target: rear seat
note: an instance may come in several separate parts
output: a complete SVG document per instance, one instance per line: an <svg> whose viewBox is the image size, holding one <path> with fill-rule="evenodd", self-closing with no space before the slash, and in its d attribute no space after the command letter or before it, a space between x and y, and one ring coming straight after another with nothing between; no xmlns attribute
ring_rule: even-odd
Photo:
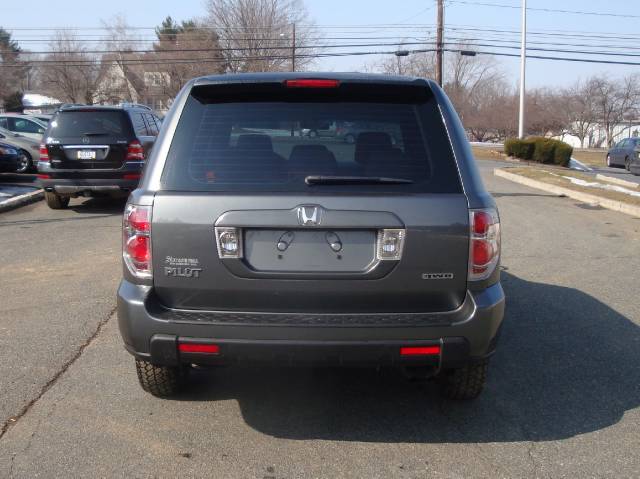
<svg viewBox="0 0 640 479"><path fill-rule="evenodd" d="M323 145L312 144L314 145L297 145L293 148L289 158L288 166L289 172L292 176L309 175L320 175L331 176L337 174L337 162L332 152Z"/></svg>

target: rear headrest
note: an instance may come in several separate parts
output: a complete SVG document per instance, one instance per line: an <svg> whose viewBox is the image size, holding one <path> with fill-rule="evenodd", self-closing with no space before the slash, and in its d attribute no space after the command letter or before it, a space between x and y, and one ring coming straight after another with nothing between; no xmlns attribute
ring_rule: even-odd
<svg viewBox="0 0 640 479"><path fill-rule="evenodd" d="M238 137L237 146L238 149L249 150L262 150L273 151L272 141L270 136L261 134L243 134Z"/></svg>
<svg viewBox="0 0 640 479"><path fill-rule="evenodd" d="M429 169L427 161L408 158L399 150L393 148L388 150L371 152L368 157L364 170L365 176L395 177L422 180L428 178L429 174Z"/></svg>
<svg viewBox="0 0 640 479"><path fill-rule="evenodd" d="M289 168L292 173L318 174L325 175L334 175L337 169L337 163L333 154L323 145L296 145L292 150L289 160Z"/></svg>
<svg viewBox="0 0 640 479"><path fill-rule="evenodd" d="M361 132L357 137L354 160L361 164L367 164L369 153L376 151L387 150L392 150L392 143L390 135L384 132Z"/></svg>

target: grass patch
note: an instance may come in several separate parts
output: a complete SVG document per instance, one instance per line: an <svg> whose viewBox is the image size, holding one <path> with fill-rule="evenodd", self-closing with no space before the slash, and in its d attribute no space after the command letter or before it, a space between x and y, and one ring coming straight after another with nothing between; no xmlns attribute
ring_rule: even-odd
<svg viewBox="0 0 640 479"><path fill-rule="evenodd" d="M474 156L476 160L504 160L504 156L502 154L502 148L498 149L489 147L482 147L472 146L472 151Z"/></svg>
<svg viewBox="0 0 640 479"><path fill-rule="evenodd" d="M589 166L596 167L606 167L606 160L607 150L603 149L600 150L574 149L572 157L581 162Z"/></svg>
<svg viewBox="0 0 640 479"><path fill-rule="evenodd" d="M573 183L565 177L570 177L596 183L609 184L603 181L596 180L594 176L563 168L529 167L513 167L505 170L505 171L550 184L559 186L576 191L633 205L640 206L640 197L630 195L625 193L593 187L577 185Z"/></svg>
<svg viewBox="0 0 640 479"><path fill-rule="evenodd" d="M604 149L579 149L575 148L571 157L591 167L606 167L606 155L608 150ZM505 158L502 154L502 149L472 146L472 150L475 158L478 160L504 160Z"/></svg>

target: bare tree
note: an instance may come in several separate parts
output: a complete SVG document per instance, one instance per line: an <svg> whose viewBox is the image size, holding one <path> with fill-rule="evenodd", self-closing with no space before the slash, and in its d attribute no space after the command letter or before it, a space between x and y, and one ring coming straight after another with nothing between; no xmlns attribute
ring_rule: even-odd
<svg viewBox="0 0 640 479"><path fill-rule="evenodd" d="M87 53L86 48L75 36L73 32L67 30L56 32L50 46L50 53L43 58L45 62L39 69L40 82L47 93L65 102L92 104L97 84L100 65L96 57Z"/></svg>
<svg viewBox="0 0 640 479"><path fill-rule="evenodd" d="M614 130L616 126L637 113L638 101L640 96L639 77L636 75L630 75L619 81L613 81L603 76L593 77L590 81L592 84L595 107L599 123L605 132L607 146L611 147L613 143Z"/></svg>
<svg viewBox="0 0 640 479"><path fill-rule="evenodd" d="M497 78L490 81L483 82L475 88L473 96L469 97L471 101L465 107L464 124L472 141L499 141L515 134L517 130L517 98L514 90L503 80Z"/></svg>
<svg viewBox="0 0 640 479"><path fill-rule="evenodd" d="M374 72L375 71L393 75L403 75L421 77L433 77L435 74L435 52L421 52L404 56L386 56L383 59L368 66L364 69ZM402 44L397 48L402 51Z"/></svg>
<svg viewBox="0 0 640 479"><path fill-rule="evenodd" d="M207 15L204 22L218 33L220 45L226 50L222 53L227 61L228 72L279 71L292 70L294 53L305 55L312 53L310 48L317 39L307 13L301 0L206 0ZM308 66L313 59L305 56L295 58L295 70L301 70Z"/></svg>
<svg viewBox="0 0 640 479"><path fill-rule="evenodd" d="M561 110L564 114L564 119L566 127L566 132L577 137L579 139L581 147L585 148L585 141L597 122L597 115L595 97L596 90L594 82L590 80L585 81L579 80L568 88L560 92L559 97L559 101Z"/></svg>
<svg viewBox="0 0 640 479"><path fill-rule="evenodd" d="M168 16L156 30L158 40L153 45L154 53L148 55L147 58L153 58L157 62L146 66L147 76L151 75L155 88L160 87L168 98L173 98L189 79L209 74L224 73L226 69L226 59L222 53L218 35L199 21L195 20L184 21L179 24Z"/></svg>

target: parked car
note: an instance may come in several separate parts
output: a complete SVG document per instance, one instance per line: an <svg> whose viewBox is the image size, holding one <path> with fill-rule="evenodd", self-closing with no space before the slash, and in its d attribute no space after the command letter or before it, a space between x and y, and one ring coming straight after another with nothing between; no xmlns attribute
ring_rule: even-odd
<svg viewBox="0 0 640 479"><path fill-rule="evenodd" d="M19 159L20 155L18 150L12 146L3 142L0 142L0 172L14 172L18 169L19 165Z"/></svg>
<svg viewBox="0 0 640 479"><path fill-rule="evenodd" d="M141 388L159 397L177 393L191 366L259 362L396 365L410 375L439 378L446 398L474 398L481 392L503 318L504 296L500 281L500 223L495 203L484 188L461 123L442 89L430 80L375 75L270 73L211 76L190 81L176 98L140 184L129 197L123 224L123 277L118 292L118 323L127 350L133 354ZM327 139L286 135L292 126L323 116L338 121L385 122L386 128L359 133L354 149ZM399 146L393 147L387 128L396 128L403 134Z"/></svg>
<svg viewBox="0 0 640 479"><path fill-rule="evenodd" d="M47 125L36 118L16 113L4 113L0 115L0 127L23 136L31 138L37 141L40 141L47 127Z"/></svg>
<svg viewBox="0 0 640 479"><path fill-rule="evenodd" d="M614 147L609 149L607 153L606 160L607 166L612 167L623 167L629 171L631 162L634 157L636 148L640 146L640 138L625 138L617 143Z"/></svg>
<svg viewBox="0 0 640 479"><path fill-rule="evenodd" d="M46 125L48 125L48 124L51 119L53 115L51 114L31 114L28 116L30 116L38 120Z"/></svg>
<svg viewBox="0 0 640 479"><path fill-rule="evenodd" d="M373 120L366 122L351 122L339 121L325 122L313 120L302 126L301 135L312 139L318 137L332 137L343 141L349 144L355 144L357 138L359 133L374 130L379 131L387 126L385 122L380 122ZM395 145L397 136L399 132L394 130L398 129L393 127L388 131L393 145Z"/></svg>
<svg viewBox="0 0 640 479"><path fill-rule="evenodd" d="M628 169L632 174L636 176L640 176L640 145L633 153L633 155L629 164L629 168Z"/></svg>
<svg viewBox="0 0 640 479"><path fill-rule="evenodd" d="M19 150L20 157L18 164L18 168L15 172L24 173L33 170L35 170L37 161L39 157L39 142L30 138L24 137L4 129L0 127L0 141L13 147Z"/></svg>
<svg viewBox="0 0 640 479"><path fill-rule="evenodd" d="M83 106L65 106L57 111L51 120L45 136L46 141L40 146L40 156L38 164L39 180L45 191L45 199L49 208L58 209L67 207L71 197L104 195L125 196L137 186L145 161L158 133L157 115L149 108L141 105L104 106Z"/></svg>

